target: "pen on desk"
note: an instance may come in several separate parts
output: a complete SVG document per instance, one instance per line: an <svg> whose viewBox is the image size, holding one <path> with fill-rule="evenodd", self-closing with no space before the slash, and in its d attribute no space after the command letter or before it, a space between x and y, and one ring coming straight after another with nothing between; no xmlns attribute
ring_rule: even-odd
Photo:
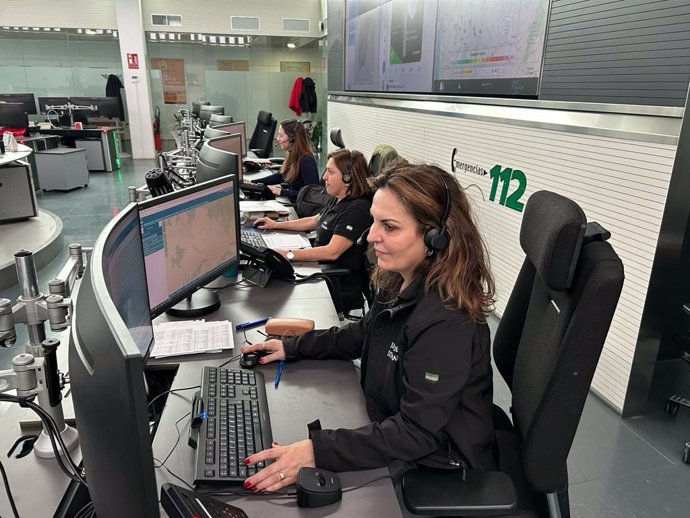
<svg viewBox="0 0 690 518"><path fill-rule="evenodd" d="M274 388L277 389L279 385L282 374L285 364L285 360L283 359L284 360L280 360L278 366L274 380Z"/></svg>
<svg viewBox="0 0 690 518"><path fill-rule="evenodd" d="M236 330L239 331L247 329L258 326L264 324L268 321L270 317L265 317L263 318L251 321L244 322L236 325Z"/></svg>

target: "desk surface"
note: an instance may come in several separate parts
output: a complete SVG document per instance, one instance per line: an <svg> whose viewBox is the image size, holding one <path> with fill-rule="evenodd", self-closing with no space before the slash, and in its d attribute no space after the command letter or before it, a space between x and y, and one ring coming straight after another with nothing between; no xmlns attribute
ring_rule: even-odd
<svg viewBox="0 0 690 518"><path fill-rule="evenodd" d="M267 392L274 437L280 443L288 443L307 437L306 423L318 418L326 428L355 427L368 422L356 371L351 362L335 361L302 361L287 365L278 391L272 387L275 364L261 367L269 384ZM312 318L320 328L339 324L326 284L322 281L294 285L273 279L267 288L240 285L220 291L222 307L207 318L235 322L246 321L266 316ZM252 517L277 516L318 516L336 514L340 516L402 516L390 479L383 479L355 491L345 493L341 502L323 508L299 509L294 500L259 497L229 500L243 509ZM3 459L20 516L50 516L58 503L69 483L60 471L54 460L40 459L31 454L21 459ZM154 457L164 459L178 437L174 422L189 411L193 390L169 397L153 445ZM174 358L180 363L172 388L199 385L202 365L226 361L232 354L226 354ZM186 445L187 421L179 423L182 439L166 463L169 469L191 483L193 476L193 450ZM0 452L5 453L21 433L17 420L23 410L14 405L2 403L0 407ZM383 469L344 473L340 477L344 488L353 487L387 474L389 470ZM163 469L156 469L157 485L168 482L180 484ZM0 494L0 516L12 516L6 495L3 490ZM250 341L263 339L257 330L250 330L245 334ZM240 347L244 339L244 333L235 333L235 346ZM317 267L307 265L300 272L317 271ZM232 278L219 278L216 284L232 282ZM169 358L154 363L171 363Z"/></svg>
<svg viewBox="0 0 690 518"><path fill-rule="evenodd" d="M18 151L15 152L7 151L0 157L0 165L2 165L16 161L26 157L31 154L32 150L29 147L22 144L18 144Z"/></svg>

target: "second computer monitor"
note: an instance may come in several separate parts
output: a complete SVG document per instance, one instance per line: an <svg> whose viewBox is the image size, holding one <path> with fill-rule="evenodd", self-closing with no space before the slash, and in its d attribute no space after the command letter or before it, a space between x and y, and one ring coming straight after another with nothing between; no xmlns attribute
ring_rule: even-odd
<svg viewBox="0 0 690 518"><path fill-rule="evenodd" d="M19 103L0 103L0 127L7 128L26 129L28 126L28 115L24 110L24 106Z"/></svg>
<svg viewBox="0 0 690 518"><path fill-rule="evenodd" d="M69 103L69 97L38 97L38 103L39 113L43 114L47 114L48 112L54 109L48 107L52 107L67 106Z"/></svg>
<svg viewBox="0 0 690 518"><path fill-rule="evenodd" d="M121 115L118 98L116 97L70 97L70 102L75 105L82 106L97 106L97 116L109 118L119 118ZM95 118L96 113L92 114Z"/></svg>
<svg viewBox="0 0 690 518"><path fill-rule="evenodd" d="M246 131L245 123L246 122L242 121L235 122L226 124L215 125L212 127L216 130L225 131L225 132L234 134L236 133L241 135L242 139L242 151L241 155L243 158L247 156Z"/></svg>
<svg viewBox="0 0 690 518"><path fill-rule="evenodd" d="M239 260L239 203L235 176L226 176L148 200L140 203L140 218L151 316L155 316L172 307L232 267L237 267Z"/></svg>

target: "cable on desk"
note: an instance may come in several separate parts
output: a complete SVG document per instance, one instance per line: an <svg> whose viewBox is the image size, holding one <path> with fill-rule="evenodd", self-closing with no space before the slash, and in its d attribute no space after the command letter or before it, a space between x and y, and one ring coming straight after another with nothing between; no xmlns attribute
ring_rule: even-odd
<svg viewBox="0 0 690 518"><path fill-rule="evenodd" d="M381 480L389 479L393 480L393 478L389 475L382 475L380 476L375 478L358 485L350 488L344 489L342 489L342 493L344 493L354 491L362 488L368 485Z"/></svg>
<svg viewBox="0 0 690 518"><path fill-rule="evenodd" d="M161 393L154 397L147 405L147 411L155 401L164 396L168 394L175 394L180 391L199 389L201 385L194 386L168 390ZM158 423L158 417L155 410L155 407L152 407L153 412L154 424L150 431L152 433L157 429Z"/></svg>
<svg viewBox="0 0 690 518"><path fill-rule="evenodd" d="M232 357L217 367L219 369L223 367L229 363L233 361L238 360L242 355L242 353L232 356Z"/></svg>
<svg viewBox="0 0 690 518"><path fill-rule="evenodd" d="M0 460L0 473L2 476L4 485L6 492L13 514L15 518L19 518L19 516L14 500L9 483L8 477L4 467Z"/></svg>
<svg viewBox="0 0 690 518"><path fill-rule="evenodd" d="M175 442L171 449L164 459L163 461L158 460L159 464L158 466L153 465L155 470L161 467L165 467L165 464L172 454L175 449L179 443L181 436L181 432L178 426L180 422L191 415L191 412L187 412L175 422L175 427L178 434Z"/></svg>
<svg viewBox="0 0 690 518"><path fill-rule="evenodd" d="M84 505L74 516L74 518L88 518L96 516L93 501L90 501Z"/></svg>
<svg viewBox="0 0 690 518"><path fill-rule="evenodd" d="M79 468L71 457L60 434L60 431L51 415L30 399L0 394L0 401L5 401L17 403L21 406L30 408L39 416L45 427L53 450L55 454L55 458L61 470L72 480L86 486L86 480ZM62 460L62 454L68 462L72 471L68 470ZM61 455L60 448L63 450Z"/></svg>

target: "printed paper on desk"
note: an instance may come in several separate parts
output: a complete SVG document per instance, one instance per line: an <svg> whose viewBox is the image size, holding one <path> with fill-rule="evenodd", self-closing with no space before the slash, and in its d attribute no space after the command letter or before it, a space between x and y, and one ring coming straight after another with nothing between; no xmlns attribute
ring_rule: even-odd
<svg viewBox="0 0 690 518"><path fill-rule="evenodd" d="M289 209L274 200L259 201L245 200L240 200L240 212L244 213L259 212L275 212L289 214Z"/></svg>
<svg viewBox="0 0 690 518"><path fill-rule="evenodd" d="M287 249L291 250L298 249L309 248L312 246L307 239L300 234L285 233L281 232L272 233L268 232L269 233L262 233L262 236L269 248L276 249Z"/></svg>
<svg viewBox="0 0 690 518"><path fill-rule="evenodd" d="M234 348L232 325L230 321L220 321L206 322L202 320L195 321L184 321L166 322L154 325L154 347L151 354L152 358L212 352L218 352L222 350Z"/></svg>

